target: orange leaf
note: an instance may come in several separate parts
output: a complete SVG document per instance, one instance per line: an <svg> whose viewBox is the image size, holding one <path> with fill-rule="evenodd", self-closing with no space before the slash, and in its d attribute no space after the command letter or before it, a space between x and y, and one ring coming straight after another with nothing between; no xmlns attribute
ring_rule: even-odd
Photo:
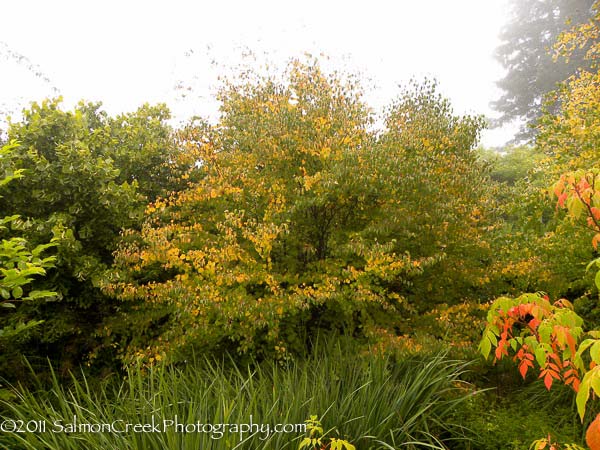
<svg viewBox="0 0 600 450"><path fill-rule="evenodd" d="M508 356L508 352L505 347L506 345L506 341L502 339L498 343L498 345L495 351L495 355L496 359L500 360L504 354Z"/></svg>
<svg viewBox="0 0 600 450"><path fill-rule="evenodd" d="M568 194L566 193L562 193L558 198L558 204L560 207L564 207L564 204L568 196Z"/></svg>
<svg viewBox="0 0 600 450"><path fill-rule="evenodd" d="M572 334L568 331L566 331L565 336L566 334L567 343L569 347L569 349L571 353L571 357L573 357L575 355L576 351L575 349L576 343L575 339Z"/></svg>
<svg viewBox="0 0 600 450"><path fill-rule="evenodd" d="M587 180L583 177L582 177L578 184L577 183L576 189L578 192L582 192L590 188L590 186Z"/></svg>
<svg viewBox="0 0 600 450"><path fill-rule="evenodd" d="M545 376L544 379L544 385L546 386L547 390L550 390L553 382L553 379L551 373L548 371Z"/></svg>
<svg viewBox="0 0 600 450"><path fill-rule="evenodd" d="M595 250L597 250L598 246L598 242L600 242L600 233L597 233L593 238L592 240L592 244Z"/></svg>
<svg viewBox="0 0 600 450"><path fill-rule="evenodd" d="M528 371L528 365L524 362L519 365L519 371L522 377L525 379L527 371Z"/></svg>
<svg viewBox="0 0 600 450"><path fill-rule="evenodd" d="M600 450L600 413L590 425L587 430L586 435L586 442L590 449L591 450Z"/></svg>
<svg viewBox="0 0 600 450"><path fill-rule="evenodd" d="M564 185L564 184L561 179L555 186L554 189L554 193L556 197L559 197L563 191L565 186Z"/></svg>

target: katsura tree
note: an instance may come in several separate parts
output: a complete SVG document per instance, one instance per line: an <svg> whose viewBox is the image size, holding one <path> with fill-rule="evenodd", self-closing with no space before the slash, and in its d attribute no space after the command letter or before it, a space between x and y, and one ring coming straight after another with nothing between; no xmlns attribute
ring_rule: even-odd
<svg viewBox="0 0 600 450"><path fill-rule="evenodd" d="M416 282L433 265L450 256L460 267L470 256L458 248L466 238L468 249L481 233L478 185L485 180L472 151L482 122L478 119L457 118L431 85L404 95L390 108L383 133L373 132L372 114L363 101L361 87L355 78L323 73L316 61L292 61L283 77L247 75L244 79L226 83L220 92L221 120L214 126L198 122L182 131L184 154L198 163L189 173L190 188L149 204L141 231L127 232L117 254L116 271L104 291L122 300L121 314L105 334L126 361L140 357L146 360L185 358L191 350L235 350L261 356L285 357L289 352L302 350L316 329L343 330L359 336L368 335L377 323L376 317L396 318L411 309L407 299ZM460 269L465 276L471 266L466 264ZM465 182L458 181L457 173L465 173ZM458 231L465 223L469 232ZM126 324L136 324L136 333Z"/></svg>
<svg viewBox="0 0 600 450"><path fill-rule="evenodd" d="M488 171L486 166L475 149L484 123L481 117L454 115L450 102L438 94L436 82L426 81L406 89L387 111L385 118L386 129L378 138L373 157L369 158L373 165L372 172L379 174L381 183L378 189L389 203L379 211L381 215L370 225L369 231L374 238L395 239L396 251L405 251L416 257L430 259L437 266L411 285L410 292L416 306L422 310L439 303L454 303L462 299L476 299L484 296L482 291L490 282L486 268L492 261L491 230L496 220L494 214L496 207Z"/></svg>

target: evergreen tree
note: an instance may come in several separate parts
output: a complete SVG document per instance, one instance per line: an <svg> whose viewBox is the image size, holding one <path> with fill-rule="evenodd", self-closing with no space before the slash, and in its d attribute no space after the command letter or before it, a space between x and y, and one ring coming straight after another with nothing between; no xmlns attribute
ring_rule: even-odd
<svg viewBox="0 0 600 450"><path fill-rule="evenodd" d="M570 24L585 23L592 15L593 0L511 0L511 19L501 32L502 44L496 49L496 56L507 71L506 75L496 83L504 92L500 98L492 103L492 107L503 115L498 119L498 126L516 119L526 121L515 140L520 141L532 138L536 130L527 126L537 121L541 114L544 94L556 89L556 84L575 74L577 70L589 68L589 63L583 60L585 49L580 49L573 53L568 61L563 59L555 61L550 50L560 34L570 28Z"/></svg>

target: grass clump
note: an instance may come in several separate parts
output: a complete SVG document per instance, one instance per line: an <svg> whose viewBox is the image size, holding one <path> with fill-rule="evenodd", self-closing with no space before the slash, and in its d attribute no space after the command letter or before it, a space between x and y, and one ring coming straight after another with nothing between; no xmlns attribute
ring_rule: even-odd
<svg viewBox="0 0 600 450"><path fill-rule="evenodd" d="M460 380L466 369L465 362L448 359L442 354L396 358L374 354L358 356L357 348L339 343L322 346L310 356L285 363L272 362L243 366L227 361L196 360L180 367L132 367L123 379L106 381L100 388L92 388L85 377L73 377L69 386L62 385L55 376L50 386L33 389L15 388L16 399L2 402L3 420L21 421L25 424L45 423L46 432L4 433L0 434L0 445L13 449L140 449L197 449L210 450L233 449L263 450L296 449L307 434L302 428L308 418L317 415L326 436L351 442L359 449L452 448L453 441L469 439L468 434L452 417L457 405L472 396L473 389ZM75 428L72 433L57 432L57 423L65 427L72 423L75 417L79 424L115 424L121 430L128 424L142 424L125 432L90 432ZM249 424L251 417L254 424L270 425L287 424L288 433L265 432L265 427L240 433L241 424ZM231 424L227 429L215 430L216 424ZM179 430L174 423L165 428L165 420L182 424ZM238 425L234 432L231 425Z"/></svg>

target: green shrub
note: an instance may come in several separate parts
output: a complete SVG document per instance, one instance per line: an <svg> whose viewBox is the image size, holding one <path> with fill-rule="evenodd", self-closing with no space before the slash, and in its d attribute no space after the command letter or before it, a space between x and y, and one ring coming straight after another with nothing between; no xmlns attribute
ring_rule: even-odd
<svg viewBox="0 0 600 450"><path fill-rule="evenodd" d="M538 382L506 392L499 398L496 392L490 390L485 394L471 397L456 410L453 420L461 423L473 432L474 440L462 443L452 448L458 450L520 450L529 448L533 441L550 434L553 441L583 444L583 428L577 417L573 401L573 393L567 388L556 386L551 394L547 392L542 384Z"/></svg>

